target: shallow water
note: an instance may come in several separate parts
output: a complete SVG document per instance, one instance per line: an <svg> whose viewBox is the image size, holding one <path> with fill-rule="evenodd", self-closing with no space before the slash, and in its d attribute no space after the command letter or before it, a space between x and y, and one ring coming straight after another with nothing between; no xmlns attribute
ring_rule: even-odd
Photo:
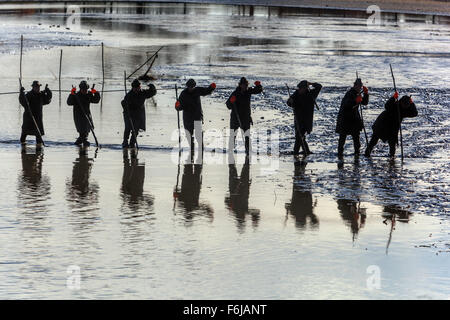
<svg viewBox="0 0 450 320"><path fill-rule="evenodd" d="M22 115L16 95L0 95L5 120L0 127L1 174L0 235L3 249L0 258L0 296L4 298L288 298L449 298L448 181L450 30L448 25L387 22L380 30L368 31L364 19L329 16L274 17L233 15L233 9L218 9L181 15L178 9L162 9L149 15L89 13L82 17L82 31L63 30L64 16L56 11L30 15L0 14L2 92L16 91L19 71L18 40L25 33L23 68L24 84L37 78L56 90L60 47L63 51L62 88L68 91L84 77L101 88L101 42L105 43L106 90L123 90L123 71L131 72L146 59L146 51L153 51L165 44L152 70L159 93L147 105L147 131L139 136L140 150L137 158L124 160L120 147L123 124L120 102L123 92L105 92L102 106L91 107L101 148L96 154L92 146L86 156L70 145L76 137L71 110L65 103L68 92L63 92L60 106L57 92L44 113L46 149L38 155L31 144L24 154L17 145ZM183 87L186 78L194 77L200 86L215 81L219 89L203 101L206 131L228 128L229 112L223 104L242 74L252 82L259 79L265 88L264 95L253 98L254 131L269 130L279 133L281 154L292 149L292 115L285 103L287 82L292 88L303 78L325 85L317 101L321 110L315 113L314 132L307 138L315 154L296 167L290 156L254 156L249 168L239 161L235 168L228 166L221 151L223 144L207 140L204 166L181 166L171 151L178 143L173 84ZM354 159L352 146L348 140L344 164L336 162L337 137L333 129L341 97L353 82L356 68L373 95L363 116L370 136L370 127L392 91L389 63L393 65L400 94L412 93L420 115L403 123L405 161L386 159L387 145L378 144L372 159ZM71 290L66 287L67 269L71 264L81 267L81 290ZM375 264L381 271L381 289L367 289L368 267Z"/></svg>

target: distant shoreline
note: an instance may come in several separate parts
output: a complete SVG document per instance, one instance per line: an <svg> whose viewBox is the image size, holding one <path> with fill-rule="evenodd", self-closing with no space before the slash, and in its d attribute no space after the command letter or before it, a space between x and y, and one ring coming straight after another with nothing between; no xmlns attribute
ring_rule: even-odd
<svg viewBox="0 0 450 320"><path fill-rule="evenodd" d="M0 0L0 11L2 6L12 6L17 5L24 8L28 5L48 6L74 3L81 5L98 5L114 3L119 3L123 4L130 3L151 3L206 4L243 6L273 7L284 8L311 9L353 11L366 12L367 8L372 5L376 5L382 10L380 12L405 14L428 15L450 16L450 0L373 0L369 1L361 0L281 0L277 1L261 0L131 0L109 1L88 0L80 1L36 0L16 0L10 1L4 0Z"/></svg>

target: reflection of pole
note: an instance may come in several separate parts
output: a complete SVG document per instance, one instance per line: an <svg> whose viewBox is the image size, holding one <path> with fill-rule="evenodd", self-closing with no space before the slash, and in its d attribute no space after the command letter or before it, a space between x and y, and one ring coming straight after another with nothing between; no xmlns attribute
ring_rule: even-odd
<svg viewBox="0 0 450 320"><path fill-rule="evenodd" d="M179 183L180 169L181 151L181 148L178 155L177 178L177 179L175 188L173 194L174 200L173 211L175 212L176 201L178 198L179 194L178 187Z"/></svg>
<svg viewBox="0 0 450 320"><path fill-rule="evenodd" d="M62 59L63 51L61 48L60 53L59 70L59 105L61 108L61 81L62 65Z"/></svg>
<svg viewBox="0 0 450 320"><path fill-rule="evenodd" d="M395 215L394 213L391 219L391 228L387 244L386 249L386 256L388 253L388 249L391 241L394 228L395 224Z"/></svg>
<svg viewBox="0 0 450 320"><path fill-rule="evenodd" d="M177 117L178 125L179 141L179 152L181 152L181 136L180 121L179 110L177 110ZM178 100L178 91L177 84L175 84L176 100L177 102Z"/></svg>
<svg viewBox="0 0 450 320"><path fill-rule="evenodd" d="M102 82L101 99L101 103L100 107L102 110L103 100L104 85L105 81L105 74L104 57L104 44L102 41L101 48L101 52L102 58L101 56L102 62Z"/></svg>
<svg viewBox="0 0 450 320"><path fill-rule="evenodd" d="M177 172L177 179L175 188L173 193L174 201L173 210L175 210L176 202L176 201L178 197L178 187L179 183L180 169L180 159L181 153L179 153L178 167Z"/></svg>

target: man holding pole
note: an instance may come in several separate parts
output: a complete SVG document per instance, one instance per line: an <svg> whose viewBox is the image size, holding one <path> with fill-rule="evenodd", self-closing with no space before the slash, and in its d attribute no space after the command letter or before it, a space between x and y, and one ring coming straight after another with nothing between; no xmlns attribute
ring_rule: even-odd
<svg viewBox="0 0 450 320"><path fill-rule="evenodd" d="M146 131L146 125L145 100L154 96L157 91L153 84L148 84L148 89L142 90L141 88L141 84L136 78L132 83L132 88L125 96L121 103L123 110L124 121L125 127L122 146L124 148L134 148L136 144L136 138L140 130ZM128 141L130 133L134 128L134 131L129 142Z"/></svg>
<svg viewBox="0 0 450 320"><path fill-rule="evenodd" d="M79 146L82 145L86 147L90 145L87 139L90 131L93 129L93 123L92 116L90 110L90 103L98 104L100 100L100 95L93 87L88 93L89 86L86 81L82 80L79 85L80 91L76 93L76 89L77 88L73 87L67 101L68 106L73 106L73 114L75 126L79 135L77 139L74 144Z"/></svg>
<svg viewBox="0 0 450 320"><path fill-rule="evenodd" d="M384 142L388 141L390 149L390 157L394 157L396 149L396 144L398 144L398 135L403 118L408 117L416 117L418 114L416 107L410 96L405 95L398 101L398 92L395 92L393 96L389 99L385 105L385 109L377 118L372 127L373 131L373 135L365 152L365 156L369 157L374 147L380 138Z"/></svg>
<svg viewBox="0 0 450 320"><path fill-rule="evenodd" d="M364 127L364 125L358 109L360 105L367 105L369 101L369 95L367 87L363 86L361 79L357 78L352 88L347 92L342 100L337 119L336 131L339 135L338 150L338 158L343 156L344 147L347 135L351 135L353 139L355 156L359 156L360 150L360 132ZM361 96L361 88L364 94L365 95Z"/></svg>
<svg viewBox="0 0 450 320"><path fill-rule="evenodd" d="M305 136L306 133L311 133L313 126L313 120L315 101L322 88L322 85L318 83L311 83L303 79L297 86L297 89L290 97L286 103L294 109L295 133L296 140L295 141L293 154L295 156L299 155L300 146L302 146L304 155L312 154L306 141Z"/></svg>
<svg viewBox="0 0 450 320"><path fill-rule="evenodd" d="M203 150L203 133L202 128L203 118L203 114L200 97L203 96L209 95L216 89L216 84L212 83L207 87L196 87L196 83L194 79L189 79L186 83L186 88L181 93L176 103L175 107L177 111L183 110L183 125L186 131L186 135L190 137L191 153L194 153L194 128L195 130L195 137L199 145L201 145Z"/></svg>
<svg viewBox="0 0 450 320"><path fill-rule="evenodd" d="M52 93L47 84L44 91L40 91L41 84L37 81L33 81L32 86L32 90L25 94L25 90L22 86L20 90L19 101L24 108L22 130L20 140L21 144L25 146L27 135L31 135L36 136L36 147L40 149L43 143L42 135L44 135L43 118L42 110L43 106L49 104L52 98Z"/></svg>

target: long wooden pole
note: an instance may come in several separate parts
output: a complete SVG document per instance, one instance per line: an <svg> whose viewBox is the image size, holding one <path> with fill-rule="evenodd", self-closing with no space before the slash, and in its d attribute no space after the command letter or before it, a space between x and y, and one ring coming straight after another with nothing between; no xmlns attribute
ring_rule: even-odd
<svg viewBox="0 0 450 320"><path fill-rule="evenodd" d="M399 130L400 134L401 152L401 157L402 163L404 158L403 149L403 141L402 136L401 119L400 106L398 103L397 108L398 114ZM392 66L390 63L390 68L393 81L394 87L395 92L397 92L396 86L395 79L393 72Z"/></svg>
<svg viewBox="0 0 450 320"><path fill-rule="evenodd" d="M102 41L101 48L101 52L102 58L101 56L102 62L102 83L101 98L101 102L100 107L102 111L103 101L104 86L105 82L105 73L104 56L104 44Z"/></svg>
<svg viewBox="0 0 450 320"><path fill-rule="evenodd" d="M364 133L365 134L366 146L368 146L369 142L368 143L368 138L364 122L363 115L363 109L362 104L359 104L360 114L361 119L363 127ZM357 80L359 78L358 73L356 70L356 76Z"/></svg>
<svg viewBox="0 0 450 320"><path fill-rule="evenodd" d="M138 71L146 64L155 56L159 53L158 52L165 46L160 47L150 58L149 58L140 66L134 71L129 75L128 75L127 79L128 79L132 76Z"/></svg>
<svg viewBox="0 0 450 320"><path fill-rule="evenodd" d="M22 80L22 63L23 47L23 35L21 35L21 39L20 54L20 80Z"/></svg>
<svg viewBox="0 0 450 320"><path fill-rule="evenodd" d="M159 56L157 55L155 55L152 62L151 63L149 67L143 76L146 76L151 69L154 63L155 62L157 57Z"/></svg>
<svg viewBox="0 0 450 320"><path fill-rule="evenodd" d="M179 150L181 153L181 137L180 120L179 112L177 109L177 117L178 125L179 141ZM178 101L178 88L176 83L175 85L176 101Z"/></svg>

